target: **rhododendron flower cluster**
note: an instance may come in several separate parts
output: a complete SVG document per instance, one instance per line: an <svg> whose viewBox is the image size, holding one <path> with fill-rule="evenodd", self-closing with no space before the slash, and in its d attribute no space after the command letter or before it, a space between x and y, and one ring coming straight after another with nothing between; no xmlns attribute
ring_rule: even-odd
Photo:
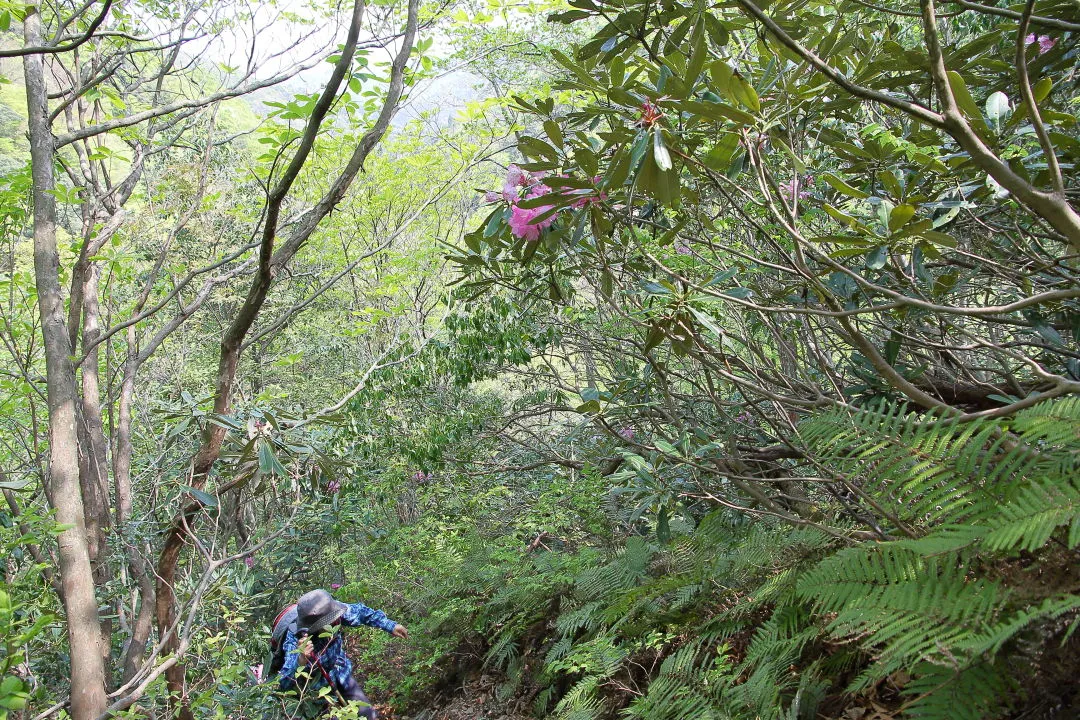
<svg viewBox="0 0 1080 720"><path fill-rule="evenodd" d="M1050 51L1056 43L1056 39L1046 35L1041 35L1037 36L1033 33L1025 36L1025 44L1029 45L1037 42L1039 47L1038 51L1040 55Z"/></svg>
<svg viewBox="0 0 1080 720"><path fill-rule="evenodd" d="M543 205L533 208L521 208L516 201L511 201L509 224L512 233L517 237L530 242L538 240L542 230L548 228L554 221L554 213L538 222L537 218L551 210L554 206L548 205ZM539 197L551 192L550 188L538 183L530 188L526 195L528 199Z"/></svg>
<svg viewBox="0 0 1080 720"><path fill-rule="evenodd" d="M552 189L542 182L547 173L527 171L512 163L508 168L507 175L500 194L490 190L484 194L485 201L490 203L504 201L510 206L509 226L513 235L529 242L537 241L542 231L551 226L555 219L554 204L526 208L519 205L521 199L532 199L555 193ZM606 193L583 189L562 192L558 194L582 196L569 205L574 209L580 209L591 203L596 203L606 199ZM599 182L601 176L595 176L593 182Z"/></svg>

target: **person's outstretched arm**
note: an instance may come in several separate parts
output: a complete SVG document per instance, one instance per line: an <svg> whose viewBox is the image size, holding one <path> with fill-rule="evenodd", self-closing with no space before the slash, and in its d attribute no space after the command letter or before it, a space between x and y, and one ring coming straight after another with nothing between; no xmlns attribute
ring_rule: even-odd
<svg viewBox="0 0 1080 720"><path fill-rule="evenodd" d="M348 609L341 618L342 625L355 627L365 625L381 629L399 638L408 638L408 633L405 627L388 618L382 610L375 610L361 603L353 603L348 605Z"/></svg>

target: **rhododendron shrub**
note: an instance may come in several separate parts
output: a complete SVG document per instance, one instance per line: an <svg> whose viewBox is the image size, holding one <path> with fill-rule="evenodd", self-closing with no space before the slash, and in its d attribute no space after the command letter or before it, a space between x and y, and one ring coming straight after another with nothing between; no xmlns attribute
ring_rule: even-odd
<svg viewBox="0 0 1080 720"><path fill-rule="evenodd" d="M567 208L578 210L606 199L606 193L595 188L570 188L553 190L550 184L564 183L570 180L565 175L549 179L549 185L542 181L549 176L546 171L528 171L515 164L510 164L501 192L487 191L483 197L487 203L506 203L503 218L513 236L531 243L540 239L542 232L552 226L560 209ZM590 181L595 186L603 178L596 176ZM537 203L539 198L548 198L549 203Z"/></svg>

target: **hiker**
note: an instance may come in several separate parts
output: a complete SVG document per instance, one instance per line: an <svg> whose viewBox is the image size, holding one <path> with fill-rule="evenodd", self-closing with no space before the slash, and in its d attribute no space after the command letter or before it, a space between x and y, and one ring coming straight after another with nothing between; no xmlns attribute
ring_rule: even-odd
<svg viewBox="0 0 1080 720"><path fill-rule="evenodd" d="M310 678L307 689L313 692L329 684L332 696L344 702L357 701L365 705L358 713L369 720L376 720L378 715L352 674L352 663L346 654L341 634L337 631L340 626L356 627L366 625L384 630L397 638L408 639L406 627L388 619L382 611L374 610L361 603L347 604L336 600L325 590L317 588L300 597L295 607L282 614L275 625L274 636L281 635L280 651L284 658L279 672L281 690L293 690L297 685L297 669L305 668ZM279 631L278 626L285 622L284 630Z"/></svg>

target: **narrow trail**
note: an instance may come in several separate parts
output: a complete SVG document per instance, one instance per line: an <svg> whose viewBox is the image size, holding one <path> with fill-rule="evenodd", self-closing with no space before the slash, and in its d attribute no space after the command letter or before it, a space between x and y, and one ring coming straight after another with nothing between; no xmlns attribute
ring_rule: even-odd
<svg viewBox="0 0 1080 720"><path fill-rule="evenodd" d="M437 697L430 706L408 715L380 715L386 720L530 720L532 716L525 713L520 713L507 706L515 700L503 701L496 697L497 680L489 676L482 676L476 680L468 682L457 688L447 688L445 700Z"/></svg>
<svg viewBox="0 0 1080 720"><path fill-rule="evenodd" d="M533 720L533 716L524 708L515 707L520 701L519 697L499 699L496 692L501 679L482 672L482 660L477 656L449 678L444 680L428 701L406 708L389 701L389 694L375 687L367 688L381 720ZM396 643L387 646L385 654L375 662L363 660L363 635L349 633L346 637L346 646L354 661L360 683L365 686L369 675L380 674L392 687L405 681L408 671L404 646Z"/></svg>

